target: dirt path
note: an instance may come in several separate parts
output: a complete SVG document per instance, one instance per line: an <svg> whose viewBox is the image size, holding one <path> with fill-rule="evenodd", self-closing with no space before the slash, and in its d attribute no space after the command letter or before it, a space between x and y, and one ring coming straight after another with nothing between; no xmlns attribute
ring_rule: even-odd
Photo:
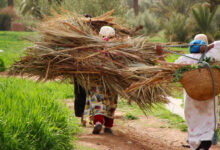
<svg viewBox="0 0 220 150"><path fill-rule="evenodd" d="M116 120L115 125L113 129L114 135L107 135L103 133L99 135L93 135L91 134L92 130L92 126L86 127L84 133L80 135L78 140L79 144L85 147L96 148L94 149L101 150L153 150L151 149L158 150L172 150L181 149L180 144L186 133L182 133L176 130L171 132L172 129L166 128L159 126L165 124L155 118L150 117L146 118L145 116L140 116L138 120L131 121L125 120L122 119L121 114L117 114L116 116ZM174 133L175 134L178 134L178 139L173 140L166 137L168 133L173 134L173 136L171 137L175 137ZM156 122L160 122L159 124ZM160 131L163 130L162 132Z"/></svg>
<svg viewBox="0 0 220 150"><path fill-rule="evenodd" d="M78 140L78 145L88 148L99 150L188 150L182 147L182 144L186 144L186 139L187 133L181 131L177 129L170 128L166 120L161 120L157 118L153 117L139 116L137 120L126 120L121 116L125 115L117 109L115 117L115 121L113 129L114 135L108 135L103 133L103 132L99 135L95 135L91 134L93 129L92 126L88 125L84 129L83 133L79 135ZM70 108L73 109L73 105L72 100L68 100L67 103ZM220 150L220 145L213 147L209 150Z"/></svg>
<svg viewBox="0 0 220 150"><path fill-rule="evenodd" d="M130 121L122 119L121 114L117 113L115 125L113 129L114 135L107 135L103 133L99 135L95 135L91 134L93 128L90 126L85 128L84 132L78 138L78 144L84 147L93 148L99 150L182 150L187 149L182 147L182 144L186 144L185 139L186 133L182 132L177 129L173 129L168 127L167 123L154 117L150 117L146 118L145 116L140 116L138 120ZM216 147L210 150L215 150L220 149L220 146Z"/></svg>

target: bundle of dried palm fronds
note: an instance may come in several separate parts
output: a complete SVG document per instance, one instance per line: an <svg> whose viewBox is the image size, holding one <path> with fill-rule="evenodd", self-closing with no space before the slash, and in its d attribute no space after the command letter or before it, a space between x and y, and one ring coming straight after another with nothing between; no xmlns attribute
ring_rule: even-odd
<svg viewBox="0 0 220 150"><path fill-rule="evenodd" d="M16 74L34 76L38 76L39 80L68 79L66 78L75 79L88 91L93 84L100 84L104 87L106 91L118 94L125 98L136 102L143 111L154 103L159 102L164 102L166 98L167 88L167 83L170 83L176 67L165 67L155 66L154 60L156 59L156 54L154 50L154 44L149 43L143 38L134 38L129 40L121 39L113 39L112 41L106 42L96 34L95 35L92 27L85 24L83 19L68 16L64 17L51 18L40 25L38 29L40 38L32 47L27 48L25 56L11 66L10 74ZM133 67L135 66L139 66L140 64L144 67Z"/></svg>
<svg viewBox="0 0 220 150"><path fill-rule="evenodd" d="M112 10L110 11L105 14L104 15L92 18L81 18L82 21L86 23L97 33L99 32L101 27L104 26L109 26L113 27L116 31L117 32L117 36L118 36L122 37L120 36L134 35L134 33L138 30L142 28L141 26L140 26L133 30L127 28L120 25L115 21L116 19L115 17L111 16L114 11L115 10Z"/></svg>

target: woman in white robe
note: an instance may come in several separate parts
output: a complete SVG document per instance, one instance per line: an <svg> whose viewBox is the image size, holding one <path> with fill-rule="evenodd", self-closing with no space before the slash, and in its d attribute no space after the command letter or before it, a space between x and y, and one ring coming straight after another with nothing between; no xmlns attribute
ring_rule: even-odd
<svg viewBox="0 0 220 150"><path fill-rule="evenodd" d="M208 150L210 147L212 143L212 139L214 135L215 127L217 127L219 114L218 111L218 97L215 98L215 107L216 121L215 123L214 110L214 100L212 99L203 101L199 101L192 98L188 96L184 88L184 112L186 121L188 128L188 135L187 140L192 150ZM217 41L209 45L210 50L206 53L206 57L209 57L217 61L220 61L220 41ZM195 60L182 56L175 61L175 63L180 64L197 64L198 62L199 61ZM201 40L207 43L207 38L204 34L200 34L195 36L194 40ZM163 58L162 51L162 47L157 45L156 50L159 56L160 60L166 60ZM201 57L202 53L192 53L186 55L188 56L199 59ZM201 47L200 50L201 52Z"/></svg>
<svg viewBox="0 0 220 150"><path fill-rule="evenodd" d="M215 102L216 121L216 125L215 126L214 113L214 103L213 99L211 99L203 101L199 101L194 99L189 96L188 95L184 89L184 112L186 121L188 128L188 135L187 140L192 150L197 149L200 145L202 141L208 141L205 143L211 143L214 133L214 127L217 126L218 122L219 113L218 112L218 98L216 95ZM220 41L217 41L213 43L215 47L211 49L207 52L206 56L216 60L216 61L220 61ZM198 61L182 56L175 61L175 63L181 64L179 63L186 64L196 64L199 62ZM201 57L201 53L193 53L186 56L188 56L199 59Z"/></svg>

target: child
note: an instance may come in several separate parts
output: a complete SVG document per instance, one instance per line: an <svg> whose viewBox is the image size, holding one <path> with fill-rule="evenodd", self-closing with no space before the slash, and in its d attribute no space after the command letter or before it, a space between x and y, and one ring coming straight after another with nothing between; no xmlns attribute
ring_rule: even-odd
<svg viewBox="0 0 220 150"><path fill-rule="evenodd" d="M96 85L91 86L91 89L89 95L88 94L84 113L84 119L90 115L92 116L94 126L93 133L94 134L98 134L101 132L103 124L105 127L104 132L107 133L112 134L112 132L111 128L113 127L114 117L114 113L117 106L117 95L111 94L107 91L105 91L103 87L97 83ZM115 35L115 30L111 27L107 26L103 26L100 30L99 34L107 42L109 38L113 38Z"/></svg>

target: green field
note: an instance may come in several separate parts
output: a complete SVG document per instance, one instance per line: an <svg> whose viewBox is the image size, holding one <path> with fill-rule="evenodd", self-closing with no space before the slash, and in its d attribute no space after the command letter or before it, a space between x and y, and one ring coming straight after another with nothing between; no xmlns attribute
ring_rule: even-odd
<svg viewBox="0 0 220 150"><path fill-rule="evenodd" d="M182 131L187 131L187 127L184 120L179 116L172 113L166 109L165 108L162 104L158 104L160 105L156 105L152 108L153 109L145 114L148 116L154 116L161 119L166 120L167 120L168 123L170 128L177 128L181 130ZM138 116L144 115L144 114L139 108L136 104L128 105L126 101L120 101L118 104L118 106L121 111L126 113L124 117L126 119L134 120L138 118ZM126 111L129 110L129 112Z"/></svg>
<svg viewBox="0 0 220 150"><path fill-rule="evenodd" d="M6 67L10 67L8 66L14 62L14 61L18 59L18 58L23 52L25 47L29 46L32 44L28 41L23 39L28 39L29 35L30 36L34 34L30 32L5 32L1 31L0 34L0 50L2 50L5 52L1 53L0 52L0 57L4 62Z"/></svg>
<svg viewBox="0 0 220 150"><path fill-rule="evenodd" d="M40 83L42 82L36 83L35 81L24 79L0 77L0 150L18 150L43 149L47 150L51 149L56 150L64 150L73 149L76 136L79 130L78 121L74 116L73 112L66 107L63 100L69 98L73 98L73 85L66 83L52 82ZM31 45L31 43L23 39L33 34L28 32L0 32L0 49L5 51L0 54L0 58L3 59L7 67L9 66L22 55L24 48Z"/></svg>
<svg viewBox="0 0 220 150"><path fill-rule="evenodd" d="M34 81L22 79L11 78L7 78L1 77L0 80L0 125L0 149L3 150L18 150L22 149L26 150L33 149L72 149L72 144L74 137L78 131L79 130L77 121L73 115L64 104L62 100L73 96L73 86L69 84L52 82L42 83L37 83Z"/></svg>

